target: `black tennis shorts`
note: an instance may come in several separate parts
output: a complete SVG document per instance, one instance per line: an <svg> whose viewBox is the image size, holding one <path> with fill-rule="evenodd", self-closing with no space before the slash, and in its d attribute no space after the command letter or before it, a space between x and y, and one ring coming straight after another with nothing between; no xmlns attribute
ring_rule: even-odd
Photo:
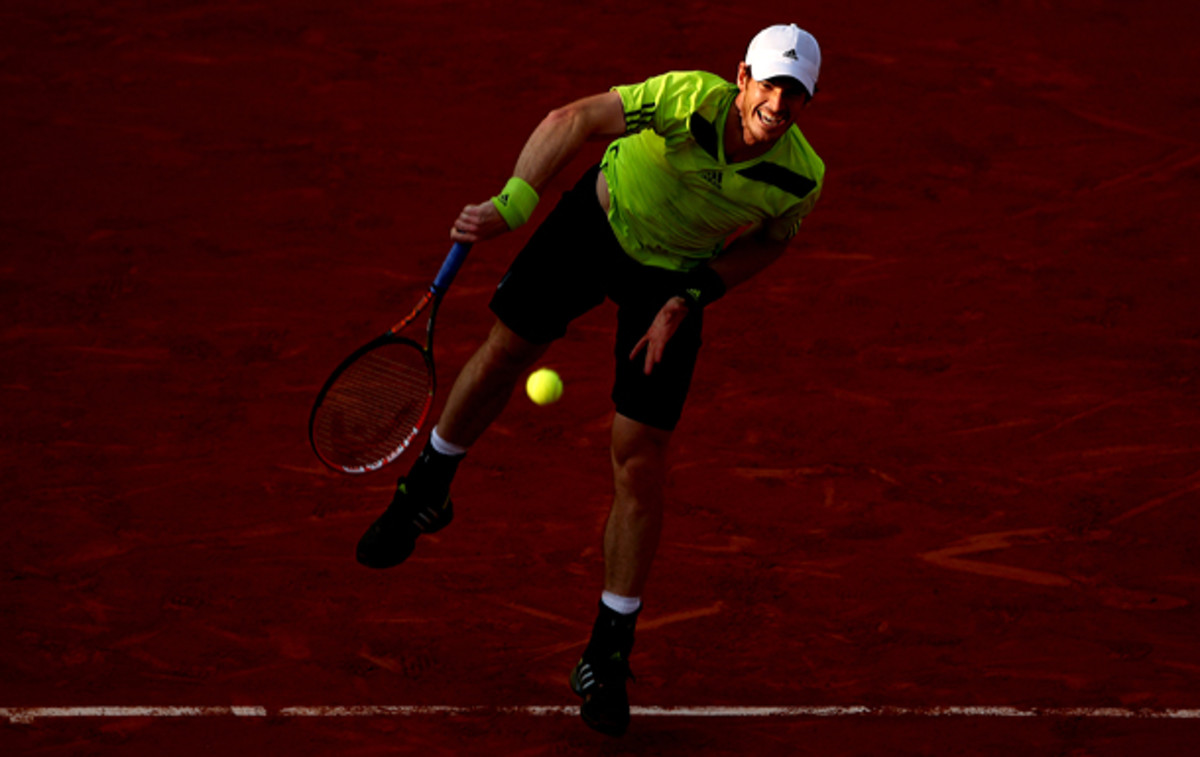
<svg viewBox="0 0 1200 757"><path fill-rule="evenodd" d="M644 424L669 431L674 429L681 415L701 343L702 311L693 309L667 344L662 360L647 377L644 373L644 351L631 361L629 355L667 301L682 291L682 273L643 265L629 257L617 241L594 191L599 168L595 165L564 196L531 237L501 281L489 305L498 318L516 334L535 344L547 344L565 335L569 323L610 298L619 307L615 351L616 365L612 396L618 413Z"/></svg>

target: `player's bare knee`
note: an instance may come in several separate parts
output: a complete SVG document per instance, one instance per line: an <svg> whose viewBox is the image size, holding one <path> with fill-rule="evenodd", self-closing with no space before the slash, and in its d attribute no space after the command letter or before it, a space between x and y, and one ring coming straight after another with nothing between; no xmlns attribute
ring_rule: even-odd
<svg viewBox="0 0 1200 757"><path fill-rule="evenodd" d="M498 321L493 328L486 343L490 362L497 368L510 373L519 373L533 364L547 350L547 345L534 344L521 337Z"/></svg>
<svg viewBox="0 0 1200 757"><path fill-rule="evenodd" d="M660 491L664 485L666 473L666 450L664 445L648 442L635 444L614 445L612 452L612 461L615 484L619 492L627 492L638 494Z"/></svg>

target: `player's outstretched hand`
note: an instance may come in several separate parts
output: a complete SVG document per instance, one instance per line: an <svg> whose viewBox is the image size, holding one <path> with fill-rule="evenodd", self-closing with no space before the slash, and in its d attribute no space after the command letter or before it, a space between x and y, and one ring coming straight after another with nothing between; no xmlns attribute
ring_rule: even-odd
<svg viewBox="0 0 1200 757"><path fill-rule="evenodd" d="M638 342L630 354L630 360L636 359L638 353L645 349L644 370L645 375L650 375L655 365L661 362L665 347L690 310L683 298L676 296L669 299L659 312L646 333Z"/></svg>
<svg viewBox="0 0 1200 757"><path fill-rule="evenodd" d="M508 225L492 202L488 200L481 204L465 206L451 228L451 239L456 242L471 243L479 242L496 237L508 230Z"/></svg>

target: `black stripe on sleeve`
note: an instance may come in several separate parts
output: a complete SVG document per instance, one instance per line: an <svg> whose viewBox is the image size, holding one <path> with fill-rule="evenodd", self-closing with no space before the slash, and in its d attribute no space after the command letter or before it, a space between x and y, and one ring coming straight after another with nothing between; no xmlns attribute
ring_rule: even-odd
<svg viewBox="0 0 1200 757"><path fill-rule="evenodd" d="M656 103L648 103L637 110L625 111L626 133L631 134L645 129L651 124L654 114Z"/></svg>

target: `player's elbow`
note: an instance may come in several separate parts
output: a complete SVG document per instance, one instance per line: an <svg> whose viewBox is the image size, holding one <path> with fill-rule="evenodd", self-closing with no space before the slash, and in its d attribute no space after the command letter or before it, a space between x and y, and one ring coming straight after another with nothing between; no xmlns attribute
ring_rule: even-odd
<svg viewBox="0 0 1200 757"><path fill-rule="evenodd" d="M579 106L575 103L552 109L542 120L542 127L561 132L578 132L583 126L583 115Z"/></svg>
<svg viewBox="0 0 1200 757"><path fill-rule="evenodd" d="M624 112L616 93L607 93L578 100L550 111L542 121L543 128L560 133L568 133L582 139L617 136L624 132Z"/></svg>
<svg viewBox="0 0 1200 757"><path fill-rule="evenodd" d="M544 143L568 146L567 149L575 149L586 140L586 133L582 133L582 126L578 112L573 106L567 105L550 111L542 120L535 133L538 139Z"/></svg>

